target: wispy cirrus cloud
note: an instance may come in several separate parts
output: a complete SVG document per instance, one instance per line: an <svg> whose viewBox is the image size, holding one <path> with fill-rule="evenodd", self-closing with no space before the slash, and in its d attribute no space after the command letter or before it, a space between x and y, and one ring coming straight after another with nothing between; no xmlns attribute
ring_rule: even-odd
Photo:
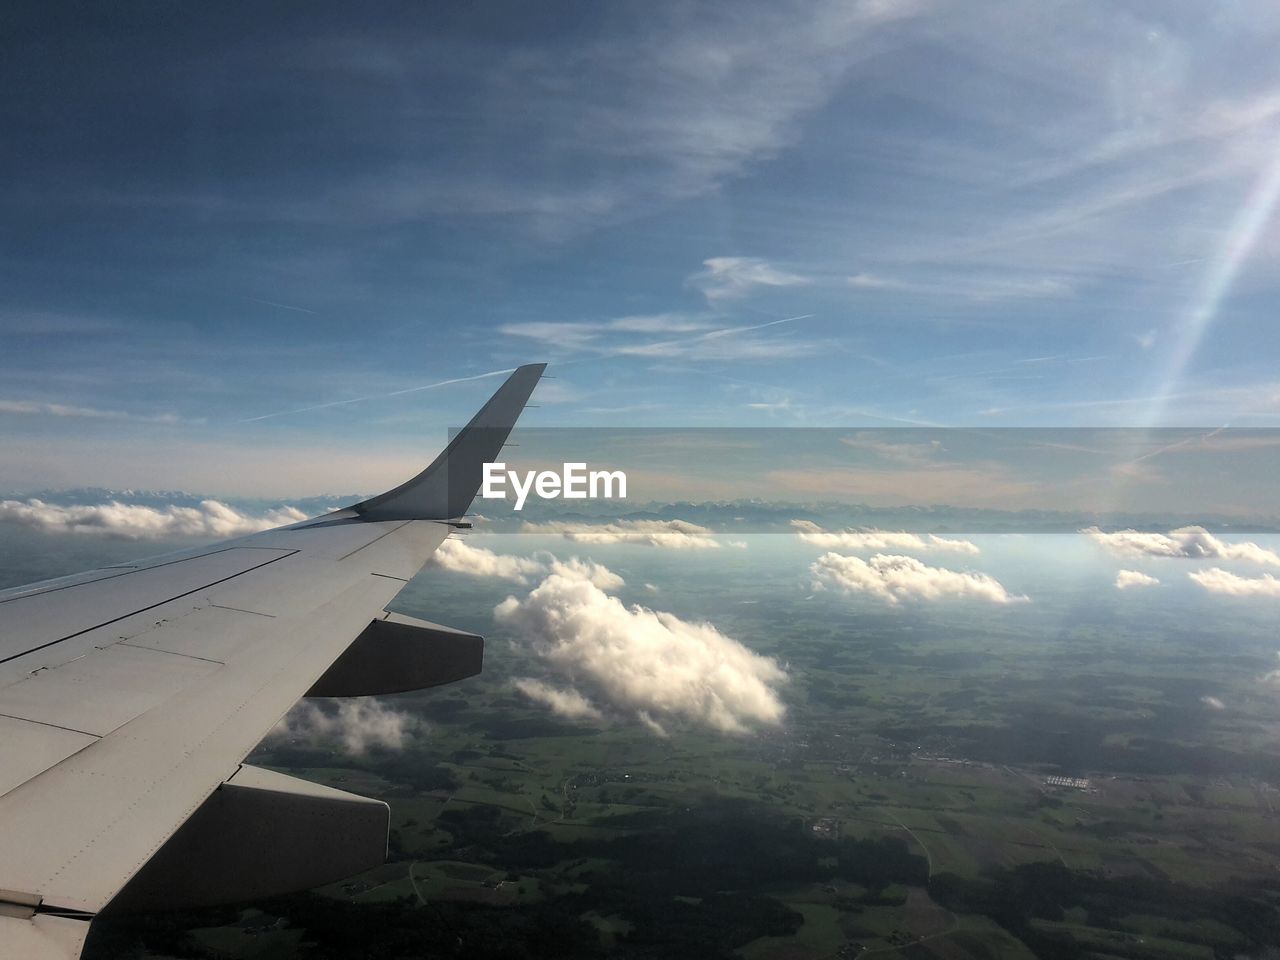
<svg viewBox="0 0 1280 960"><path fill-rule="evenodd" d="M797 142L804 117L829 101L850 68L879 47L878 31L920 12L922 0L805 1L743 4L732 10L658 5L626 30L600 29L577 18L566 43L499 44L465 31L438 34L408 22L395 30L326 32L320 28L300 43L292 32L287 45L264 41L266 55L304 73L308 90L329 103L350 95L353 77L370 95L352 115L329 110L323 135L284 109L275 120L318 154L332 156L335 142L361 141L360 163L336 164L326 192L303 189L292 168L274 170L250 191L233 182L216 187L104 183L85 193L101 206L155 208L209 217L339 225L412 224L443 216L503 217L528 223L540 237L558 239L654 210L654 206L708 194ZM426 100L417 115L462 142L468 127L457 116L486 111L494 120L480 148L492 151L485 164L448 162L426 151L396 149L370 155L369 144L404 144L405 119L392 94L433 89L443 73L457 97L443 110ZM504 154L521 157L519 163L494 162Z"/></svg>
<svg viewBox="0 0 1280 960"><path fill-rule="evenodd" d="M664 313L660 314L626 316L600 321L532 321L502 324L498 328L498 332L508 336L531 340L555 348L581 351L608 352L645 343L639 337L665 336L705 332L716 326L709 315L685 313Z"/></svg>
<svg viewBox="0 0 1280 960"><path fill-rule="evenodd" d="M936 601L950 599L974 599L1003 605L1028 600L1026 596L1012 595L995 579L987 574L972 572L961 572L927 565L915 558L898 555L876 554L868 560L829 552L810 565L814 590L834 589L847 594L862 594L877 598L895 606L904 600Z"/></svg>
<svg viewBox="0 0 1280 960"><path fill-rule="evenodd" d="M202 421L186 421L176 413L137 414L113 409L26 400L0 400L0 414L121 421L160 424L178 424L186 422L204 422Z"/></svg>
<svg viewBox="0 0 1280 960"><path fill-rule="evenodd" d="M909 280L865 272L846 277L845 282L850 288L922 298L954 300L958 298L976 303L1008 300L1070 297L1075 291L1075 287L1068 279L1052 275L1036 274L1024 275L1014 271L982 274L965 273L953 276L937 273Z"/></svg>
<svg viewBox="0 0 1280 960"><path fill-rule="evenodd" d="M204 500L196 507L177 505L158 507L117 502L92 505L57 505L33 498L25 501L0 500L0 520L52 532L91 534L133 540L160 539L170 537L229 537L245 535L305 520L308 515L291 506L284 506L257 516L245 513L217 500Z"/></svg>
<svg viewBox="0 0 1280 960"><path fill-rule="evenodd" d="M726 326L691 336L620 347L610 355L644 358L724 361L751 360L775 360L811 356L821 351L821 342L807 339L774 337L758 332L808 319L814 314L802 314L745 326Z"/></svg>
<svg viewBox="0 0 1280 960"><path fill-rule="evenodd" d="M728 361L803 356L811 354L820 347L812 341L771 337L761 331L810 318L811 314L780 318L755 324L726 325L723 319L710 314L662 314L658 315L624 317L606 321L532 321L501 325L500 333L538 342L559 352L589 355L605 358L632 357L636 358Z"/></svg>
<svg viewBox="0 0 1280 960"><path fill-rule="evenodd" d="M61 164L27 171L7 210L14 221L56 230L80 222L79 242L26 248L19 230L11 253L33 269L12 296L23 346L2 361L11 396L133 410L132 384L170 377L168 395L232 421L273 410L315 410L315 429L351 426L347 397L415 383L419 338L450 339L448 321L471 316L458 343L482 370L510 365L532 343L588 358L619 347L623 362L581 366L574 387L633 418L782 416L815 423L862 415L964 423L983 411L1035 421L1126 420L1171 396L1176 419L1201 422L1280 413L1256 341L1273 283L1274 230L1262 230L1244 250L1235 319L1216 341L1218 356L1180 387L1159 379L1194 287L1240 246L1235 212L1252 210L1251 187L1274 161L1280 115L1274 3L1129 5L1087 0L1076 6L910 0L750 0L730 6L657 2L640 17L549 12L545 30L493 35L475 10L424 25L402 10L372 22L312 17L301 34L284 14L247 44L197 30L209 46L155 42L142 19L106 38L67 37L66 81L51 94L64 124L11 132L16 155L58 154ZM675 342L679 326L591 330L559 319L706 308L704 293L725 313L786 299L788 311L822 310L826 340L742 335ZM811 360L770 370L781 391L731 408L707 379L680 384L649 375L652 359L675 357L709 362ZM200 103L235 122L209 124L211 153L247 158L231 175L209 179L178 156L146 147L173 127L176 102ZM1088 373L1042 366L963 383L936 381L971 362L944 358L980 341L995 354L1124 354ZM94 44L176 82L175 91L99 85ZM71 334L96 302L124 305L129 336L49 337L60 322ZM95 151L78 151L74 132L119 127L115 103L140 124L137 137L94 136ZM189 390L191 376L221 370L203 351L220 342L232 353L223 382ZM289 256L235 242L249 230L290 234ZM31 485L50 486L96 459L83 448ZM181 280L147 306L124 291L151 288L158 268ZM37 88L12 90L17 112L34 116L48 107ZM480 317L549 320L495 338ZM100 385L57 392L41 377L71 378L92 367ZM317 350L296 364L275 353L289 339ZM182 324L195 335L156 351L147 346ZM356 385L361 368L396 377L392 386ZM273 399L267 385L292 377L311 385ZM18 73L40 69L35 50L12 52ZM217 292L229 275L244 277L243 289ZM229 62L243 83L217 82ZM189 245L162 241L186 225ZM217 106L188 95L217 88ZM310 395L325 374L336 384ZM353 315L366 335L351 340ZM869 370L868 355L892 361Z"/></svg>
<svg viewBox="0 0 1280 960"><path fill-rule="evenodd" d="M809 278L774 266L762 258L722 256L705 259L703 263L703 270L689 277L686 284L696 289L713 305L721 301L742 298L762 288L771 288L801 286L812 282Z"/></svg>
<svg viewBox="0 0 1280 960"><path fill-rule="evenodd" d="M353 404L408 395L453 385L505 375L513 372L515 368L505 368L462 377L455 377L392 391L345 399L328 401L297 408L256 415L242 419L238 423L252 423L314 411L348 406Z"/></svg>

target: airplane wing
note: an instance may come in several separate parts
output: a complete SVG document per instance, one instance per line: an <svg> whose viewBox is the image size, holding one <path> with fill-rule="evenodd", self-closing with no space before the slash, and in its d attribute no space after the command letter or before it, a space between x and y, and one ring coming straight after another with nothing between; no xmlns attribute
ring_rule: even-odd
<svg viewBox="0 0 1280 960"><path fill-rule="evenodd" d="M362 696L423 688L479 672L482 638L386 611L386 607L450 534L478 491L483 462L498 460L500 450L546 365L520 366L428 469L398 488L335 513L244 538L0 593L0 959L61 960L78 957L92 918L104 910L142 910L233 902L322 885L384 861L389 818L386 804L244 764L243 759L301 696Z"/></svg>

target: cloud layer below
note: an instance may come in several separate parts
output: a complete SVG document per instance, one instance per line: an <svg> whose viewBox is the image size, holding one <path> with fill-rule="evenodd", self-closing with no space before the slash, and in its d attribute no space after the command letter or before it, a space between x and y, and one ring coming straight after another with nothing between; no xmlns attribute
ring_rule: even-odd
<svg viewBox="0 0 1280 960"><path fill-rule="evenodd" d="M372 749L402 750L423 727L421 719L389 707L377 698L357 698L320 702L304 699L294 706L271 732L270 737L302 742L313 747L328 746L335 747L350 755L360 756Z"/></svg>
<svg viewBox="0 0 1280 960"><path fill-rule="evenodd" d="M103 504L66 506L47 503L38 499L0 501L0 521L12 522L50 532L87 533L136 540L176 537L202 537L221 538L246 535L308 519L307 515L292 506L285 506L258 516L249 515L216 500L203 500L198 507L170 505L161 508L112 502Z"/></svg>
<svg viewBox="0 0 1280 960"><path fill-rule="evenodd" d="M1153 586L1160 583L1159 579L1136 570L1121 569L1117 574L1115 581L1115 587L1120 590L1124 590L1132 588Z"/></svg>
<svg viewBox="0 0 1280 960"><path fill-rule="evenodd" d="M576 690L559 688L532 678L518 678L513 685L527 697L548 707L556 714L571 719L603 719L603 713L598 709L584 696Z"/></svg>
<svg viewBox="0 0 1280 960"><path fill-rule="evenodd" d="M495 609L495 620L529 643L537 656L559 677L557 686L528 678L517 681L518 690L564 716L578 719L611 716L636 719L661 736L671 723L689 723L729 734L781 724L786 710L776 690L786 679L786 672L772 659L754 653L710 624L688 622L674 615L636 605L628 607L604 590L621 586L623 580L597 564L574 560L554 564L549 575L522 600L511 596Z"/></svg>
<svg viewBox="0 0 1280 960"><path fill-rule="evenodd" d="M1118 555L1176 558L1236 560L1280 567L1280 554L1252 542L1231 544L1219 539L1200 526L1187 526L1170 531L1167 535L1130 529L1108 533L1093 525L1080 531L1100 545Z"/></svg>
<svg viewBox="0 0 1280 960"><path fill-rule="evenodd" d="M668 520L622 520L601 524L579 524L555 521L543 523L525 523L521 530L526 533L559 535L573 542L596 545L604 545L625 543L677 549L715 549L721 546L710 529L687 521L672 519Z"/></svg>
<svg viewBox="0 0 1280 960"><path fill-rule="evenodd" d="M976 555L981 551L971 540L949 539L930 534L924 537L909 532L876 530L827 532L813 522L805 520L791 520L792 525L803 542L828 549L869 550L880 550L893 549L923 551L947 551Z"/></svg>
<svg viewBox="0 0 1280 960"><path fill-rule="evenodd" d="M827 552L810 566L814 590L830 588L849 594L866 594L896 606L903 600L975 599L998 604L1006 604L1028 600L1025 596L1013 596L996 580L985 573L959 572L927 565L915 558L897 555L876 554L869 560Z"/></svg>
<svg viewBox="0 0 1280 960"><path fill-rule="evenodd" d="M1222 569L1214 567L1206 570L1193 572L1188 575L1190 579L1211 593L1237 597L1252 596L1261 596L1280 597L1280 580L1268 573L1256 578L1243 577Z"/></svg>
<svg viewBox="0 0 1280 960"><path fill-rule="evenodd" d="M529 582L529 578L546 572L548 566L537 559L497 553L484 547L477 547L463 540L450 538L445 540L433 556L431 562L441 568L474 576L503 579L523 584Z"/></svg>
<svg viewBox="0 0 1280 960"><path fill-rule="evenodd" d="M580 577L603 589L613 589L623 585L623 579L604 566L591 561L572 558L563 562L548 552L540 552L531 558L507 554L500 554L486 548L473 546L459 539L446 539L431 561L446 569L478 577L510 580L525 585L534 577L555 573Z"/></svg>

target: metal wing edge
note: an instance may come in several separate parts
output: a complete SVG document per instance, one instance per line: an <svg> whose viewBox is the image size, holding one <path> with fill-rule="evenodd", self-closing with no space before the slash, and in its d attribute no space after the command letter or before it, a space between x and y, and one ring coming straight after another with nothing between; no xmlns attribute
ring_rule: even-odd
<svg viewBox="0 0 1280 960"><path fill-rule="evenodd" d="M519 366L463 429L456 434L445 448L428 467L416 476L395 488L346 508L351 514L368 521L419 519L445 521L462 517L468 510L480 487L484 464L496 461L511 431L543 374L547 364L538 363Z"/></svg>

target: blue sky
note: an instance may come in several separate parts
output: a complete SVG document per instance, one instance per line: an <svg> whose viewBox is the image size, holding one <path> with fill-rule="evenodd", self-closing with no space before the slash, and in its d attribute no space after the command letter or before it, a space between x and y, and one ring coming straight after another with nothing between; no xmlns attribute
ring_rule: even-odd
<svg viewBox="0 0 1280 960"><path fill-rule="evenodd" d="M1280 8L1272 3L1005 3L872 0L861 3L678 4L232 5L7 6L3 16L0 286L0 489L80 485L182 487L218 494L298 495L379 488L404 478L498 385L493 372L538 359L553 363L535 418L541 426L1275 425L1280 418L1275 319L1280 233L1273 212L1280 189Z"/></svg>

